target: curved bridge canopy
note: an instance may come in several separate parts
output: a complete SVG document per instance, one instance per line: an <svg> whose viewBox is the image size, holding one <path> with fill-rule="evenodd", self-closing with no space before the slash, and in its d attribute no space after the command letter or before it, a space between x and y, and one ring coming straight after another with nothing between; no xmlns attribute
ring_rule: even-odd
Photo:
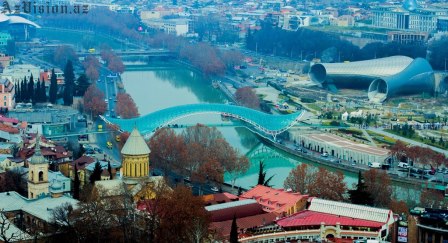
<svg viewBox="0 0 448 243"><path fill-rule="evenodd" d="M303 115L305 111L284 115L272 115L268 114L241 106L220 104L191 104L167 108L136 118L128 119L108 118L101 116L104 121L108 123L118 125L122 131L131 131L136 125L143 134L154 132L158 128L165 126L179 119L197 114L204 114L208 113L223 114L236 118L248 123L253 126L258 130L274 136L286 130L298 122Z"/></svg>

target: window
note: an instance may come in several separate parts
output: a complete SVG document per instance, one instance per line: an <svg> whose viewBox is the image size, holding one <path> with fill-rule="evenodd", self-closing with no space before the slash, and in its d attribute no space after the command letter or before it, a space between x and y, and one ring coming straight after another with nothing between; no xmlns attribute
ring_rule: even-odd
<svg viewBox="0 0 448 243"><path fill-rule="evenodd" d="M63 184L63 188L65 191L65 181Z"/></svg>
<svg viewBox="0 0 448 243"><path fill-rule="evenodd" d="M41 170L39 173L39 180L37 181L41 182L45 179L43 177L43 173Z"/></svg>

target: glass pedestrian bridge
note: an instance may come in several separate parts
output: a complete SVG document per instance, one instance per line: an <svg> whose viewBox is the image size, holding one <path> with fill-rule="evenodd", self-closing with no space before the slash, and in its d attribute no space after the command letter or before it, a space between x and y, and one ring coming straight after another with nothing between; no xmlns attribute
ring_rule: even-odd
<svg viewBox="0 0 448 243"><path fill-rule="evenodd" d="M108 117L100 116L107 124L117 125L122 132L126 131L130 132L136 125L142 134L148 134L177 120L194 115L201 114L220 114L238 119L247 123L257 130L274 137L279 134L285 131L300 121L306 111L300 111L295 113L284 115L272 115L248 108L234 105L216 104L192 104L186 105L172 107L156 111L140 117L129 119L110 118Z"/></svg>

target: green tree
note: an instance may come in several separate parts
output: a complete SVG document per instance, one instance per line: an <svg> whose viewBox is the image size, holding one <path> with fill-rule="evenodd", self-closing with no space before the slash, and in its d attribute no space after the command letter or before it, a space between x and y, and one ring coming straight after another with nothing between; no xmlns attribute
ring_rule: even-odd
<svg viewBox="0 0 448 243"><path fill-rule="evenodd" d="M74 85L75 78L72 61L68 60L64 70L65 83L63 99L64 99L64 105L69 106L73 105Z"/></svg>
<svg viewBox="0 0 448 243"><path fill-rule="evenodd" d="M31 100L33 104L35 104L34 85L34 81L33 76L31 73L30 78L28 84L27 93L28 93L27 97L28 95L28 100Z"/></svg>
<svg viewBox="0 0 448 243"><path fill-rule="evenodd" d="M46 89L45 83L46 82L42 81L40 83L40 89L39 96L40 102L47 102L47 98Z"/></svg>
<svg viewBox="0 0 448 243"><path fill-rule="evenodd" d="M56 103L57 99L57 88L58 90L56 75L54 69L52 69L51 77L50 82L49 98L51 103L54 104Z"/></svg>
<svg viewBox="0 0 448 243"><path fill-rule="evenodd" d="M95 164L94 170L93 171L89 178L90 183L93 184L94 184L96 180L97 181L101 180L101 178L102 170L101 165L99 161L98 160Z"/></svg>
<svg viewBox="0 0 448 243"><path fill-rule="evenodd" d="M372 196L367 190L361 171L359 171L358 176L358 182L356 186L356 189L350 190L349 191L349 198L351 202L351 203L355 204L364 205L373 205L373 201Z"/></svg>
<svg viewBox="0 0 448 243"><path fill-rule="evenodd" d="M269 183L272 179L274 175L266 179L266 175L265 166L263 161L260 161L259 164L259 170L258 181L257 185L261 185L270 187Z"/></svg>
<svg viewBox="0 0 448 243"><path fill-rule="evenodd" d="M34 92L34 98L33 96L34 103L38 103L41 102L41 82L38 80L36 83L35 89Z"/></svg>
<svg viewBox="0 0 448 243"><path fill-rule="evenodd" d="M111 164L109 160L108 162L108 171L110 178L108 179L112 180L113 178Z"/></svg>
<svg viewBox="0 0 448 243"><path fill-rule="evenodd" d="M82 74L78 77L76 87L76 95L79 96L84 96L84 94L89 86L90 86L90 84L86 75L87 74Z"/></svg>
<svg viewBox="0 0 448 243"><path fill-rule="evenodd" d="M238 228L236 220L236 216L235 213L232 221L232 222L229 241L231 243L238 243Z"/></svg>
<svg viewBox="0 0 448 243"><path fill-rule="evenodd" d="M77 199L78 201L79 199L80 185L80 181L78 173L77 165L75 165L74 172L74 183L73 194L73 198Z"/></svg>

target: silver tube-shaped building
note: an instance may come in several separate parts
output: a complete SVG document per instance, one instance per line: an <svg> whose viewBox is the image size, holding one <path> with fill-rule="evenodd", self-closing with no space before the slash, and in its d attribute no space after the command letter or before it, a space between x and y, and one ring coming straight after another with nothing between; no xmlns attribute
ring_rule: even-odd
<svg viewBox="0 0 448 243"><path fill-rule="evenodd" d="M311 66L309 76L312 81L322 83L332 83L338 88L361 89L368 89L368 96L371 101L376 102L382 102L387 99L396 95L407 94L411 94L434 91L434 78L433 71L429 63L424 59L420 58L414 59L404 56L394 56L363 61L340 63L318 63Z"/></svg>
<svg viewBox="0 0 448 243"><path fill-rule="evenodd" d="M373 102L382 102L389 98L399 95L404 95L422 93L424 92L429 93L433 93L435 89L435 82L433 70L431 66L426 59L420 58L416 58L406 69L399 73L388 77L375 79L369 86L368 93L369 100Z"/></svg>
<svg viewBox="0 0 448 243"><path fill-rule="evenodd" d="M382 78L397 74L405 69L414 59L404 56L393 56L390 57L361 61L338 63L318 63L311 66L309 76L312 81L321 83L330 82L334 84L339 88L367 89L372 81L379 78Z"/></svg>

